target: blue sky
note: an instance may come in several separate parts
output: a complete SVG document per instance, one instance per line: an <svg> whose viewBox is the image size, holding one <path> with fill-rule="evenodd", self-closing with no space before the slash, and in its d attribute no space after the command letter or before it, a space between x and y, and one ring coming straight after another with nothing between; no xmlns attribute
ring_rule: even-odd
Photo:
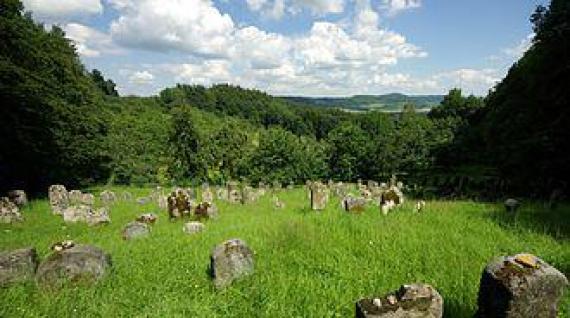
<svg viewBox="0 0 570 318"><path fill-rule="evenodd" d="M531 43L533 32L528 18L538 4L547 5L549 1L539 0L464 1L458 0L154 0L23 0L26 9L32 11L35 19L48 25L60 24L75 44L87 68L97 68L117 83L121 94L151 95L177 83L202 84L228 83L263 90L276 95L335 96L400 92L410 94L444 94L452 87L461 87L465 92L483 95L505 75L510 65L521 56Z"/></svg>

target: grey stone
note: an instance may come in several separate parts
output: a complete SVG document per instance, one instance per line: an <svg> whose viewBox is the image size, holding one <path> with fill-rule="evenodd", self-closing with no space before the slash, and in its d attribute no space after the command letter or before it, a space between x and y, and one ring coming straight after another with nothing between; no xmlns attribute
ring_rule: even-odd
<svg viewBox="0 0 570 318"><path fill-rule="evenodd" d="M87 222L89 215L92 211L92 209L90 206L82 205L78 205L74 206L70 206L65 209L62 214L63 214L63 218L64 222L69 223Z"/></svg>
<svg viewBox="0 0 570 318"><path fill-rule="evenodd" d="M326 186L318 182L316 182L311 185L310 199L311 203L311 209L318 211L325 209L329 199L328 192Z"/></svg>
<svg viewBox="0 0 570 318"><path fill-rule="evenodd" d="M64 185L53 185L49 187L48 193L50 204L53 214L61 215L66 208L70 205L69 198L69 194Z"/></svg>
<svg viewBox="0 0 570 318"><path fill-rule="evenodd" d="M129 240L141 238L146 237L150 235L150 228L146 223L142 223L137 221L133 221L133 222L128 223L125 227L122 232L122 236L124 240Z"/></svg>
<svg viewBox="0 0 570 318"><path fill-rule="evenodd" d="M443 300L441 296L432 286L423 284L414 284L401 286L399 290L380 297L362 299L356 303L356 318L441 318L443 315Z"/></svg>
<svg viewBox="0 0 570 318"><path fill-rule="evenodd" d="M248 186L244 186L242 189L241 198L243 204L253 203L257 201L257 193L252 187Z"/></svg>
<svg viewBox="0 0 570 318"><path fill-rule="evenodd" d="M151 198L145 197L140 197L136 199L136 203L140 205L144 205L149 204L151 200L149 199Z"/></svg>
<svg viewBox="0 0 570 318"><path fill-rule="evenodd" d="M18 206L20 208L27 204L28 202L27 196L24 190L12 190L8 192L8 196L9 200Z"/></svg>
<svg viewBox="0 0 570 318"><path fill-rule="evenodd" d="M4 287L9 285L26 281L34 277L38 264L38 259L36 251L34 248L26 248L15 250L0 253L0 287Z"/></svg>
<svg viewBox="0 0 570 318"><path fill-rule="evenodd" d="M505 199L504 205L507 212L515 214L520 206L520 202L519 201L515 199L510 198L506 200Z"/></svg>
<svg viewBox="0 0 570 318"><path fill-rule="evenodd" d="M210 269L216 288L222 288L227 286L237 279L253 274L254 270L254 266L253 251L249 248L245 242L239 239L233 239L225 242L215 247L215 248L212 252L210 260Z"/></svg>
<svg viewBox="0 0 570 318"><path fill-rule="evenodd" d="M557 318L558 305L568 284L567 278L555 268L532 254L519 254L514 256L503 257L492 261L486 266L482 274L478 298L478 309L476 317L485 318L503 317L508 318L525 318L530 317Z"/></svg>
<svg viewBox="0 0 570 318"><path fill-rule="evenodd" d="M190 222L184 224L183 229L184 233L189 234L195 234L201 232L205 229L205 225L203 223L197 222Z"/></svg>
<svg viewBox="0 0 570 318"><path fill-rule="evenodd" d="M111 221L108 208L104 207L103 207L96 210L92 210L88 215L86 221L89 226L94 226L111 223Z"/></svg>
<svg viewBox="0 0 570 318"><path fill-rule="evenodd" d="M20 212L18 206L6 197L2 197L0 200L0 223L8 223L19 222L23 221L23 217Z"/></svg>
<svg viewBox="0 0 570 318"><path fill-rule="evenodd" d="M95 283L104 277L111 267L111 257L103 251L97 247L88 245L74 245L73 247L53 253L39 265L36 276L38 283L45 286L56 287L66 283Z"/></svg>
<svg viewBox="0 0 570 318"><path fill-rule="evenodd" d="M117 198L115 193L111 191L107 190L104 191L100 193L100 197L102 204L107 206L112 204L116 202Z"/></svg>
<svg viewBox="0 0 570 318"><path fill-rule="evenodd" d="M368 201L364 198L357 198L349 196L347 196L342 200L342 204L343 208L346 212L356 213L360 213L364 211L366 207Z"/></svg>

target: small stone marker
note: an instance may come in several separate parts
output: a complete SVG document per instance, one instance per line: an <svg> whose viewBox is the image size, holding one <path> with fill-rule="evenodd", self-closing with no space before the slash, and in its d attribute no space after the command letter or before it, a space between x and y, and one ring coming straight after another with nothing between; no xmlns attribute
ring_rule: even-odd
<svg viewBox="0 0 570 318"><path fill-rule="evenodd" d="M210 260L210 270L216 288L223 288L230 284L235 280L245 276L251 275L254 271L254 264L253 253L243 240L237 239L233 239L225 242L215 247L215 248L212 252Z"/></svg>
<svg viewBox="0 0 570 318"><path fill-rule="evenodd" d="M242 198L242 204L254 203L257 199L257 194L251 186L244 186L242 189L241 200Z"/></svg>
<svg viewBox="0 0 570 318"><path fill-rule="evenodd" d="M129 240L141 238L146 237L150 234L150 227L145 223L134 221L135 222L131 222L126 225L122 232L122 236L124 240Z"/></svg>
<svg viewBox="0 0 570 318"><path fill-rule="evenodd" d="M520 202L518 200L510 198L510 199L505 200L504 204L506 211L512 214L515 214L520 206Z"/></svg>
<svg viewBox="0 0 570 318"><path fill-rule="evenodd" d="M441 318L443 315L443 300L440 294L430 285L418 284L402 285L399 290L378 298L362 299L356 303L356 318Z"/></svg>
<svg viewBox="0 0 570 318"><path fill-rule="evenodd" d="M202 200L203 202L207 202L212 203L214 200L214 195L209 188L207 188L203 190L202 195Z"/></svg>
<svg viewBox="0 0 570 318"><path fill-rule="evenodd" d="M13 190L8 192L8 196L9 200L18 206L20 208L27 204L28 202L27 196L24 190Z"/></svg>
<svg viewBox="0 0 570 318"><path fill-rule="evenodd" d="M23 221L23 218L21 214L17 205L11 201L6 197L2 197L0 200L0 224L5 223L10 224L10 223Z"/></svg>
<svg viewBox="0 0 570 318"><path fill-rule="evenodd" d="M50 286L57 286L67 282L74 283L93 283L103 278L111 266L111 257L107 254L97 247L88 245L74 245L73 247L52 253L49 257L40 264L36 276L37 280L40 284Z"/></svg>
<svg viewBox="0 0 570 318"><path fill-rule="evenodd" d="M38 259L36 251L34 248L26 248L15 250L0 253L0 287L4 287L9 285L26 281L34 277L38 264Z"/></svg>
<svg viewBox="0 0 570 318"><path fill-rule="evenodd" d="M136 199L136 203L140 205L144 205L148 204L151 201L150 198L146 197L140 197Z"/></svg>
<svg viewBox="0 0 570 318"><path fill-rule="evenodd" d="M53 214L61 215L65 209L69 206L70 202L69 201L69 194L64 185L53 185L49 187L48 193L50 204Z"/></svg>
<svg viewBox="0 0 570 318"><path fill-rule="evenodd" d="M205 225L203 223L197 222L190 222L184 224L183 229L184 233L189 234L195 234L201 232L205 229Z"/></svg>
<svg viewBox="0 0 570 318"><path fill-rule="evenodd" d="M104 191L100 193L100 198L103 205L107 206L113 204L117 199L116 195L114 192L107 190Z"/></svg>
<svg viewBox="0 0 570 318"><path fill-rule="evenodd" d="M148 214L143 214L136 218L136 221L143 223L150 224L154 224L157 220L158 219L157 215L156 215L152 213L146 213Z"/></svg>
<svg viewBox="0 0 570 318"><path fill-rule="evenodd" d="M491 317L520 318L532 317L551 318L557 318L558 304L562 297L564 291L568 286L568 279L555 268L532 254L519 254L518 255L499 258L489 263L484 270L481 278L478 299L478 310L476 317L482 318Z"/></svg>

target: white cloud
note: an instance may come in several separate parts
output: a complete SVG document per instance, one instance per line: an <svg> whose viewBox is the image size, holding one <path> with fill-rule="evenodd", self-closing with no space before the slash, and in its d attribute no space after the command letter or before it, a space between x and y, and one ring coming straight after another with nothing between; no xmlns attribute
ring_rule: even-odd
<svg viewBox="0 0 570 318"><path fill-rule="evenodd" d="M457 87L461 88L467 92L479 95L483 95L487 93L490 88L491 88L501 80L501 75L499 70L486 68L487 69L481 69L464 68L440 73L433 76L432 79L438 81L445 90Z"/></svg>
<svg viewBox="0 0 570 318"><path fill-rule="evenodd" d="M79 54L86 57L98 57L103 54L121 54L125 52L116 46L111 39L109 35L84 25L76 23L68 23L63 28L66 34L66 37L73 41Z"/></svg>
<svg viewBox="0 0 570 318"><path fill-rule="evenodd" d="M246 0L246 2L250 10L257 11L261 10L263 6L267 3L267 0Z"/></svg>
<svg viewBox="0 0 570 318"><path fill-rule="evenodd" d="M159 51L167 51L174 50L190 52L198 55L215 56L224 56L230 44L231 35L235 27L233 21L229 15L220 13L210 0L140 0L136 6L124 8L120 17L111 23L111 36L118 42L127 46Z"/></svg>
<svg viewBox="0 0 570 318"><path fill-rule="evenodd" d="M322 15L332 13L342 13L344 10L346 0L267 0L246 0L249 9L253 11L263 12L263 14L274 19L281 19L286 12L293 14L297 14L303 10L309 10L314 15Z"/></svg>
<svg viewBox="0 0 570 318"><path fill-rule="evenodd" d="M145 70L146 71L139 71L135 72L129 76L129 83L139 85L146 85L152 83L154 79L154 75L151 73Z"/></svg>
<svg viewBox="0 0 570 318"><path fill-rule="evenodd" d="M520 41L516 46L509 48L503 49L502 52L509 57L516 59L520 59L528 49L532 46L532 42L536 34L532 33L525 38Z"/></svg>
<svg viewBox="0 0 570 318"><path fill-rule="evenodd" d="M102 14L103 10L103 6L100 0L23 0L25 10L32 11L35 18L45 21L50 21L68 18L74 16Z"/></svg>
<svg viewBox="0 0 570 318"><path fill-rule="evenodd" d="M403 11L404 11L421 7L421 0L384 0L384 7L388 12L389 15L395 15Z"/></svg>

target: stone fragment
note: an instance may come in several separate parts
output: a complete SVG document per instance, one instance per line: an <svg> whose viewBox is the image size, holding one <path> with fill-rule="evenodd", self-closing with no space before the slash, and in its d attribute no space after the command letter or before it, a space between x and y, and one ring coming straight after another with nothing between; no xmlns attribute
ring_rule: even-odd
<svg viewBox="0 0 570 318"><path fill-rule="evenodd" d="M402 285L400 289L385 296L367 299L362 299L356 303L356 318L441 318L443 315L443 300L440 294L430 285L418 284Z"/></svg>
<svg viewBox="0 0 570 318"><path fill-rule="evenodd" d="M88 245L74 245L73 247L52 253L49 257L40 264L36 275L37 281L42 285L52 287L57 287L67 283L77 284L78 283L95 283L104 277L111 267L111 257L103 251L97 247Z"/></svg>
<svg viewBox="0 0 570 318"><path fill-rule="evenodd" d="M522 318L531 317L556 318L558 314L558 305L568 284L567 278L558 270L534 255L528 254L518 254L518 255L499 258L492 261L486 266L482 274L478 298L478 310L476 316L480 318L489 317Z"/></svg>
<svg viewBox="0 0 570 318"><path fill-rule="evenodd" d="M2 197L0 200L0 224L2 223L9 224L15 222L19 222L23 221L23 217L21 214L17 205L6 197Z"/></svg>
<svg viewBox="0 0 570 318"><path fill-rule="evenodd" d="M25 248L11 251L7 251L0 253L0 287L5 287L16 283L20 283L28 280L33 279L38 265L38 257L35 248Z"/></svg>
<svg viewBox="0 0 570 318"><path fill-rule="evenodd" d="M183 229L184 233L189 234L195 234L201 232L205 229L205 225L203 223L197 222L190 222L184 224Z"/></svg>
<svg viewBox="0 0 570 318"><path fill-rule="evenodd" d="M419 213L423 211L426 205L426 202L422 200L420 200L416 202L414 210L417 213Z"/></svg>
<svg viewBox="0 0 570 318"><path fill-rule="evenodd" d="M25 191L21 190L10 190L7 195L10 200L10 201L17 205L20 208L27 204L28 203L28 199L26 194Z"/></svg>
<svg viewBox="0 0 570 318"><path fill-rule="evenodd" d="M222 288L227 286L237 279L250 275L254 272L254 265L253 252L242 239L231 239L215 247L211 254L210 261L210 271L216 288Z"/></svg>
<svg viewBox="0 0 570 318"><path fill-rule="evenodd" d="M65 209L69 206L70 202L69 201L69 194L64 185L53 185L49 187L48 193L50 204L53 214L61 215Z"/></svg>
<svg viewBox="0 0 570 318"><path fill-rule="evenodd" d="M142 223L137 221L133 221L133 222L128 223L125 227L122 232L122 236L124 240L129 240L141 238L146 237L151 234L150 233L150 228L146 223Z"/></svg>

